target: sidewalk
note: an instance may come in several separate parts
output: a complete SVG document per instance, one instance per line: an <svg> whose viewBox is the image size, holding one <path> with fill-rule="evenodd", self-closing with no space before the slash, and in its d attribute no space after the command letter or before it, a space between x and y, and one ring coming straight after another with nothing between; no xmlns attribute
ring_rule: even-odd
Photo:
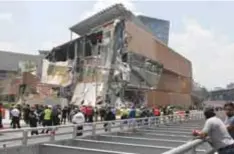
<svg viewBox="0 0 234 154"><path fill-rule="evenodd" d="M3 121L2 121L4 129L11 128L10 126L11 120L9 119L3 119ZM20 123L21 127L26 127L27 126L23 120L21 120Z"/></svg>

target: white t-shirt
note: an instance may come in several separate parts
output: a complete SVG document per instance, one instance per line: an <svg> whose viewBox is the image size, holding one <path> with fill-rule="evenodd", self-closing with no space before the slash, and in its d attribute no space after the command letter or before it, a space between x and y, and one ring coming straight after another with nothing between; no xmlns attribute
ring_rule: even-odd
<svg viewBox="0 0 234 154"><path fill-rule="evenodd" d="M234 141L228 132L225 125L222 120L216 117L212 117L212 118L207 119L205 123L204 127L202 131L203 132L207 133L210 138L212 142L213 147L218 150L218 149L223 148L229 145L234 144Z"/></svg>
<svg viewBox="0 0 234 154"><path fill-rule="evenodd" d="M15 108L11 111L11 115L14 117L19 117L20 113L21 112L17 109Z"/></svg>
<svg viewBox="0 0 234 154"><path fill-rule="evenodd" d="M81 124L85 122L85 118L83 113L81 112L79 112L73 116L72 121L73 123L77 124Z"/></svg>

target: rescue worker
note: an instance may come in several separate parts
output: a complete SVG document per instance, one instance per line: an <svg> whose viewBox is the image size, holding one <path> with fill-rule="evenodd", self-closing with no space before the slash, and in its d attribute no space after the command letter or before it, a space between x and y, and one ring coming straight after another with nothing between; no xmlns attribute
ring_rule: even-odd
<svg viewBox="0 0 234 154"><path fill-rule="evenodd" d="M127 119L128 117L128 113L129 115L127 108L125 107L124 106L121 110L121 119Z"/></svg>
<svg viewBox="0 0 234 154"><path fill-rule="evenodd" d="M36 112L34 107L31 107L29 114L29 124L31 128L36 128L37 126L38 118L39 118L37 113ZM31 135L35 135L34 134L38 135L38 130L32 130L31 133Z"/></svg>
<svg viewBox="0 0 234 154"><path fill-rule="evenodd" d="M74 113L75 111L75 114L72 118L72 122L73 124L77 124L77 129L78 133L77 131L77 136L82 136L83 134L82 130L83 132L83 125L85 121L85 117L83 113L81 112L79 108L75 108Z"/></svg>
<svg viewBox="0 0 234 154"><path fill-rule="evenodd" d="M43 127L50 126L52 126L52 106L46 106L44 111L43 114ZM49 129L47 129L46 132L47 133L51 130ZM43 129L41 133L43 134L45 130Z"/></svg>

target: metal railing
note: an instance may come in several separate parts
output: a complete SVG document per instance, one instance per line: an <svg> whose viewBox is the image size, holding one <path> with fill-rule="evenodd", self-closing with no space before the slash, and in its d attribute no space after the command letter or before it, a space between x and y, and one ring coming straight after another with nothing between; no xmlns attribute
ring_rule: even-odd
<svg viewBox="0 0 234 154"><path fill-rule="evenodd" d="M196 148L207 142L207 139L201 140L203 139L196 139L194 140L189 142L177 147L172 149L168 151L163 153L164 154L189 154L187 153L192 154L197 154L197 152ZM204 154L214 154L216 152L213 148L207 151L204 151Z"/></svg>
<svg viewBox="0 0 234 154"><path fill-rule="evenodd" d="M88 123L78 124L83 126L83 130L77 130L78 125L74 124L45 127L30 128L14 129L0 130L0 134L19 133L22 135L19 137L0 139L0 144L4 148L15 146L26 146L30 144L36 144L40 143L53 142L58 140L73 139L77 138L77 133L84 133L81 137L83 136L94 135L113 132L133 130L138 128L156 126L162 124L169 124L174 123L185 122L188 120L196 120L203 119L203 113L192 113L187 116L173 115L154 117L141 118L109 121L98 122ZM35 136L29 135L29 132L36 130L44 130L49 128L50 132L49 134L42 134ZM190 148L194 147L196 141L193 145L187 146ZM60 136L66 136L60 139L55 139ZM46 140L39 141L40 138L46 138ZM18 145L14 142L19 141ZM176 154L174 153L166 153L169 154ZM70 135L70 139L69 136L67 136Z"/></svg>
<svg viewBox="0 0 234 154"><path fill-rule="evenodd" d="M207 143L208 138L204 139L196 139L180 146L176 148L174 148L168 151L163 153L164 154L189 154L187 153L192 154L197 154L196 148L204 144L205 143ZM207 151L206 150L204 154L212 154L216 153L216 150L211 147L211 149ZM217 112L220 113L222 114L222 112Z"/></svg>
<svg viewBox="0 0 234 154"><path fill-rule="evenodd" d="M204 143L209 143L208 140L208 138L204 139L197 139L199 138L195 139L182 145L172 149L168 151L163 153L164 154L197 154L197 150L196 149L200 146L206 144ZM211 149L203 152L205 153L203 154L215 154L216 152L216 151L211 145Z"/></svg>

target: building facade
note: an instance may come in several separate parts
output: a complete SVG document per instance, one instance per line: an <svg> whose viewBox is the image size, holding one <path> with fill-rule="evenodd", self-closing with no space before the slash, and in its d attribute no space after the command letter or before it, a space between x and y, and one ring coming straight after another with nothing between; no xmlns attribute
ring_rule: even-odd
<svg viewBox="0 0 234 154"><path fill-rule="evenodd" d="M102 11L87 19L78 23L70 28L71 31L81 36L81 37L54 48L46 58L49 62L54 61L53 65L57 67L68 62L68 60L73 60L73 70L77 70L73 82L73 86L68 87L78 96L71 100L80 104L92 102L94 105L101 96L104 103L108 100L113 100L108 96L115 96L115 98L128 94L133 96L132 92L139 96L144 95L145 97L139 98L140 102L144 102L146 98L149 106L160 105L166 105L170 104L187 106L191 104L192 78L192 65L190 61L167 46L169 31L169 23L167 22L163 39L165 42L159 40L152 28L148 26L124 7L118 4ZM62 72L57 69L57 73L50 74L45 70L46 76L52 76L57 79L61 79ZM132 102L136 103L138 101L134 100ZM115 67L114 71L111 70Z"/></svg>
<svg viewBox="0 0 234 154"><path fill-rule="evenodd" d="M210 92L210 96L209 99L213 101L234 101L234 88L230 89L226 89L216 90Z"/></svg>
<svg viewBox="0 0 234 154"><path fill-rule="evenodd" d="M39 55L31 55L27 54L10 52L4 51L0 51L0 94L1 100L5 99L9 101L13 101L15 100L15 96L19 93L19 88L23 83L23 72L26 71L32 71L38 75L42 72L41 71L42 61L43 57Z"/></svg>
<svg viewBox="0 0 234 154"><path fill-rule="evenodd" d="M144 16L141 15L137 17L142 21L140 22L144 23L153 33L153 35L165 44L168 45L169 39L170 22L166 20L159 19L145 16Z"/></svg>

